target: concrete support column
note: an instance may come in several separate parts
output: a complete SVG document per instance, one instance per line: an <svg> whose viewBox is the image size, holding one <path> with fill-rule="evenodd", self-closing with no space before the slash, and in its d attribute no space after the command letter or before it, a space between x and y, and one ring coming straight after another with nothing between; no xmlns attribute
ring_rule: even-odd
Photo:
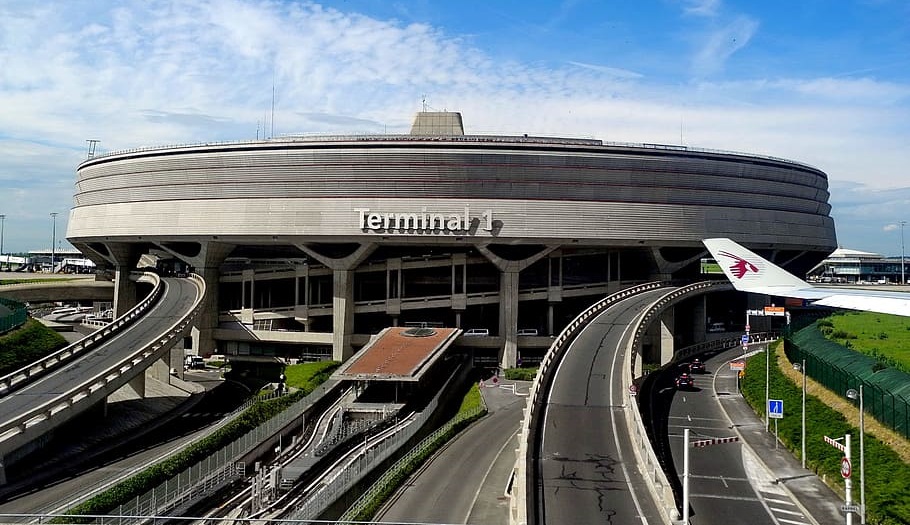
<svg viewBox="0 0 910 525"><path fill-rule="evenodd" d="M499 333L503 341L503 346L500 367L505 368L511 368L517 366L518 349L517 344L518 316L518 305L519 271L505 271L500 274L500 282L499 305L500 309L499 320Z"/></svg>
<svg viewBox="0 0 910 525"><path fill-rule="evenodd" d="M130 273L137 268L140 256L135 246L121 243L108 243L104 245L108 251L107 258L115 268L115 290L113 307L115 319L135 307L139 300L136 283L130 279Z"/></svg>
<svg viewBox="0 0 910 525"><path fill-rule="evenodd" d="M704 342L706 339L707 318L706 311L707 294L700 296L700 300L693 300L694 304L692 332L694 336L694 342L697 343Z"/></svg>
<svg viewBox="0 0 910 525"><path fill-rule="evenodd" d="M517 340L518 306L519 273L537 261L556 250L557 246L547 246L537 253L527 258L520 260L510 260L500 257L487 246L478 244L477 250L500 270L500 291L499 334L503 342L500 357L500 367L509 368L517 366Z"/></svg>
<svg viewBox="0 0 910 525"><path fill-rule="evenodd" d="M547 314L547 335L552 336L557 335L554 333L555 325L555 308L554 303L548 303Z"/></svg>
<svg viewBox="0 0 910 525"><path fill-rule="evenodd" d="M201 309L194 321L192 332L192 346L195 353L206 358L217 352L214 331L218 328L220 267L224 260L233 250L235 246L220 243L210 242L203 244L200 254L191 261L196 273L201 276L205 284L205 295L202 300Z"/></svg>
<svg viewBox="0 0 910 525"><path fill-rule="evenodd" d="M130 274L133 268L126 265L117 264L115 267L115 284L113 308L115 318L119 317L124 314L137 305L138 301L137 283L130 279Z"/></svg>
<svg viewBox="0 0 910 525"><path fill-rule="evenodd" d="M309 265L305 265L295 270L295 303L294 316L296 320L306 324L309 319L308 311L309 297Z"/></svg>
<svg viewBox="0 0 910 525"><path fill-rule="evenodd" d="M344 361L353 355L352 338L354 327L354 302L353 298L354 284L354 270L376 249L377 245L370 243L360 244L354 252L344 258L334 258L324 255L304 244L295 245L300 249L333 271L333 359ZM402 284L399 278L399 287Z"/></svg>
<svg viewBox="0 0 910 525"><path fill-rule="evenodd" d="M137 395L140 398L144 399L146 394L146 373L144 370L143 373L138 374L129 381L123 388L127 388ZM105 411L106 413L106 406Z"/></svg>
<svg viewBox="0 0 910 525"><path fill-rule="evenodd" d="M659 321L660 364L664 365L670 362L673 357L675 349L674 345L675 315L675 307L670 307L662 312Z"/></svg>
<svg viewBox="0 0 910 525"><path fill-rule="evenodd" d="M354 272L350 270L333 270L333 360L344 361L354 354L351 342L353 333L354 315L353 282Z"/></svg>

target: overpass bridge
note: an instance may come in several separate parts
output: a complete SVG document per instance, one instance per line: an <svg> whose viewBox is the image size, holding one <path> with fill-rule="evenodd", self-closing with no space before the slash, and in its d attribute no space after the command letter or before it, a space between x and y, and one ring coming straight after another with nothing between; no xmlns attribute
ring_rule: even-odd
<svg viewBox="0 0 910 525"><path fill-rule="evenodd" d="M165 356L190 328L190 323L199 311L205 292L204 280L194 275L189 278L162 278L152 273L145 273L136 279L153 285L152 292L133 308L106 327L67 347L0 379L0 484L5 483L5 466L18 460L31 450L35 441L105 399L116 390L128 384L140 394L144 392L144 371L157 360Z"/></svg>

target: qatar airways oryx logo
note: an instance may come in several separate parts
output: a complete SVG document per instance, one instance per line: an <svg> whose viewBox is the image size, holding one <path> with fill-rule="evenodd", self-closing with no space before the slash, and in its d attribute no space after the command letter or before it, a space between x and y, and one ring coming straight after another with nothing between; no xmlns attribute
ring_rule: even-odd
<svg viewBox="0 0 910 525"><path fill-rule="evenodd" d="M733 259L734 263L729 268L733 275L738 279L741 279L750 271L757 274L759 272L759 268L754 264L748 261L742 257L725 251L719 251L718 254Z"/></svg>

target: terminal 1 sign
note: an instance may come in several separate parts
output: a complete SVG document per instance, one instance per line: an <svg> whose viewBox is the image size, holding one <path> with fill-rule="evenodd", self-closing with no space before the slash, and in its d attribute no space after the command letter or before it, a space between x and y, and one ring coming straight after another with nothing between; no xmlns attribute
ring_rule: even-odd
<svg viewBox="0 0 910 525"><path fill-rule="evenodd" d="M435 233L470 234L478 229L489 231L493 230L494 223L492 210L484 210L475 216L471 215L470 207L465 205L462 213L437 213L428 211L427 207L422 207L419 212L384 212L373 210L369 208L354 208L357 218L358 228L365 231L381 233Z"/></svg>

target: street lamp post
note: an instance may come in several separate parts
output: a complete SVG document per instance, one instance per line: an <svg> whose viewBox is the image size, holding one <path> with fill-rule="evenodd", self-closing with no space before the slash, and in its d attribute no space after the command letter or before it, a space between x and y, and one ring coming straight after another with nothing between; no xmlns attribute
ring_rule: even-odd
<svg viewBox="0 0 910 525"><path fill-rule="evenodd" d="M55 255L56 233L56 218L58 214L57 212L51 212L50 215L53 220L52 240L51 253L51 273L54 274L55 264Z"/></svg>
<svg viewBox="0 0 910 525"><path fill-rule="evenodd" d="M4 257L3 256L3 240L4 224L6 215L4 214L0 214L0 258Z"/></svg>
<svg viewBox="0 0 910 525"><path fill-rule="evenodd" d="M864 417L863 394L863 384L860 384L858 391L855 389L849 389L846 393L847 397L851 399L858 399L859 405L859 425L860 439L859 443L860 449L860 512L861 524L865 525L866 510L865 505L864 467Z"/></svg>
<svg viewBox="0 0 910 525"><path fill-rule="evenodd" d="M793 366L794 369L801 372L802 376L802 395L801 434L801 456L802 468L806 468L806 385L807 381L806 376L806 363L805 359L802 359L801 363L794 363Z"/></svg>
<svg viewBox="0 0 910 525"><path fill-rule="evenodd" d="M904 227L908 221L902 219L899 223L901 232L901 285L907 284L905 276L905 271L904 266L905 262L904 255Z"/></svg>

